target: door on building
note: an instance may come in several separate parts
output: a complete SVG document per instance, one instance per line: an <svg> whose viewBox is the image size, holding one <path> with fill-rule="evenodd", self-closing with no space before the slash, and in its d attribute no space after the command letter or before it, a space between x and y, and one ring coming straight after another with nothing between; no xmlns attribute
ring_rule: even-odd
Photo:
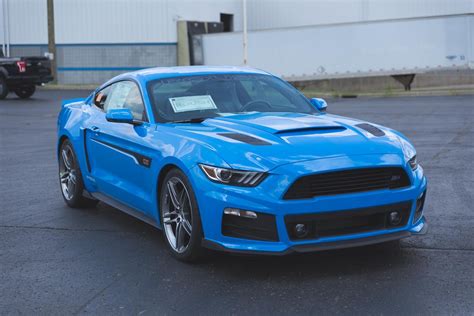
<svg viewBox="0 0 474 316"><path fill-rule="evenodd" d="M234 29L233 22L234 16L233 14L229 14L221 13L220 16L220 20L223 24L224 25L223 30L223 32L232 32Z"/></svg>

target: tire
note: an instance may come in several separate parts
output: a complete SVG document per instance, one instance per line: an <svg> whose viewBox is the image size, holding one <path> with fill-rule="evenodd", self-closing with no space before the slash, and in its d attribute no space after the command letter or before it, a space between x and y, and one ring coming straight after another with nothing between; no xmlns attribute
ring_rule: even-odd
<svg viewBox="0 0 474 316"><path fill-rule="evenodd" d="M87 198L83 196L84 188L82 174L72 145L69 140L66 139L61 145L58 155L59 155L59 182L62 195L64 200L69 207L74 208L94 207L99 201Z"/></svg>
<svg viewBox="0 0 474 316"><path fill-rule="evenodd" d="M160 217L164 239L168 249L174 257L181 261L190 262L195 262L199 260L204 251L201 245L203 235L200 215L193 188L184 173L178 169L172 169L166 175L161 185L160 196ZM171 193L172 191L176 192L173 196L179 198L173 199Z"/></svg>
<svg viewBox="0 0 474 316"><path fill-rule="evenodd" d="M7 85L6 80L1 74L0 77L0 100L1 100L5 99L9 92L8 86Z"/></svg>
<svg viewBox="0 0 474 316"><path fill-rule="evenodd" d="M34 85L30 85L32 86L22 86L15 89L14 92L19 98L24 99L30 98L35 92L36 88Z"/></svg>

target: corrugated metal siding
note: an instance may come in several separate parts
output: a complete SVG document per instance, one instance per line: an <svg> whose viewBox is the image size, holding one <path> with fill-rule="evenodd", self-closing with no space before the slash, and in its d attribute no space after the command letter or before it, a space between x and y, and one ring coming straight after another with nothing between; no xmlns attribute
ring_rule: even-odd
<svg viewBox="0 0 474 316"><path fill-rule="evenodd" d="M315 1L305 0L248 0L248 26L250 30L327 24L351 22L371 21L380 20L457 14L474 13L474 0L337 0L319 0Z"/></svg>
<svg viewBox="0 0 474 316"><path fill-rule="evenodd" d="M464 15L369 22L363 22L254 31L248 33L248 64L253 67L264 69L292 81L301 80L310 80L402 74L421 73L431 70L451 69L468 69L473 62L471 50L472 34L474 23L474 14ZM221 33L202 35L202 43L205 65L242 65L241 33Z"/></svg>
<svg viewBox="0 0 474 316"><path fill-rule="evenodd" d="M8 1L8 4L10 42L11 44L24 43L32 44L47 43L47 23L46 0L0 0L0 5L4 2ZM3 31L0 35L0 37L3 37ZM4 17L0 15L0 20Z"/></svg>
<svg viewBox="0 0 474 316"><path fill-rule="evenodd" d="M55 0L56 37L57 43L122 43L145 42L176 42L176 20L186 20L219 21L219 13L234 14L234 30L241 30L242 0L75 0ZM474 0L314 0L248 0L248 29L262 29L378 20L469 13L474 13ZM12 44L28 44L47 43L46 0L9 0L10 36Z"/></svg>
<svg viewBox="0 0 474 316"><path fill-rule="evenodd" d="M220 13L234 14L235 30L241 30L241 0L203 0L197 1L185 0L60 0L55 0L55 6L56 42L61 44L74 43L110 43L177 42L176 22L180 20L220 21ZM46 0L8 0L10 9L10 36L12 44L30 44L47 43L47 17Z"/></svg>

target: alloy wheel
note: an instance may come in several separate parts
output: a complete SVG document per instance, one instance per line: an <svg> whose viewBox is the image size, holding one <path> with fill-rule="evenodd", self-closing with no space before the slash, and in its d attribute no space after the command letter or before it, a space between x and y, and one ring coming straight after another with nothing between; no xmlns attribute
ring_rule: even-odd
<svg viewBox="0 0 474 316"><path fill-rule="evenodd" d="M77 170L75 166L75 162L74 155L70 146L66 146L61 150L60 165L60 179L61 189L64 196L66 200L70 200L74 197L74 193L76 189L77 181Z"/></svg>
<svg viewBox="0 0 474 316"><path fill-rule="evenodd" d="M164 197L162 214L163 222L163 229L170 245L175 252L182 253L188 248L191 241L192 225L192 213L189 193L183 181L177 177L171 177L165 184L164 189L166 192Z"/></svg>

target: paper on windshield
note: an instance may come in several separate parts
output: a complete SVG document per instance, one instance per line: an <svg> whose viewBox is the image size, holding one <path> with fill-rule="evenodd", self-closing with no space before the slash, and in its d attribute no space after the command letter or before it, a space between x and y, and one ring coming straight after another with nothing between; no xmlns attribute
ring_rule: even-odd
<svg viewBox="0 0 474 316"><path fill-rule="evenodd" d="M205 110L212 110L217 108L211 96L209 95L198 95L196 96L190 96L169 98L169 100L175 113L194 111Z"/></svg>

